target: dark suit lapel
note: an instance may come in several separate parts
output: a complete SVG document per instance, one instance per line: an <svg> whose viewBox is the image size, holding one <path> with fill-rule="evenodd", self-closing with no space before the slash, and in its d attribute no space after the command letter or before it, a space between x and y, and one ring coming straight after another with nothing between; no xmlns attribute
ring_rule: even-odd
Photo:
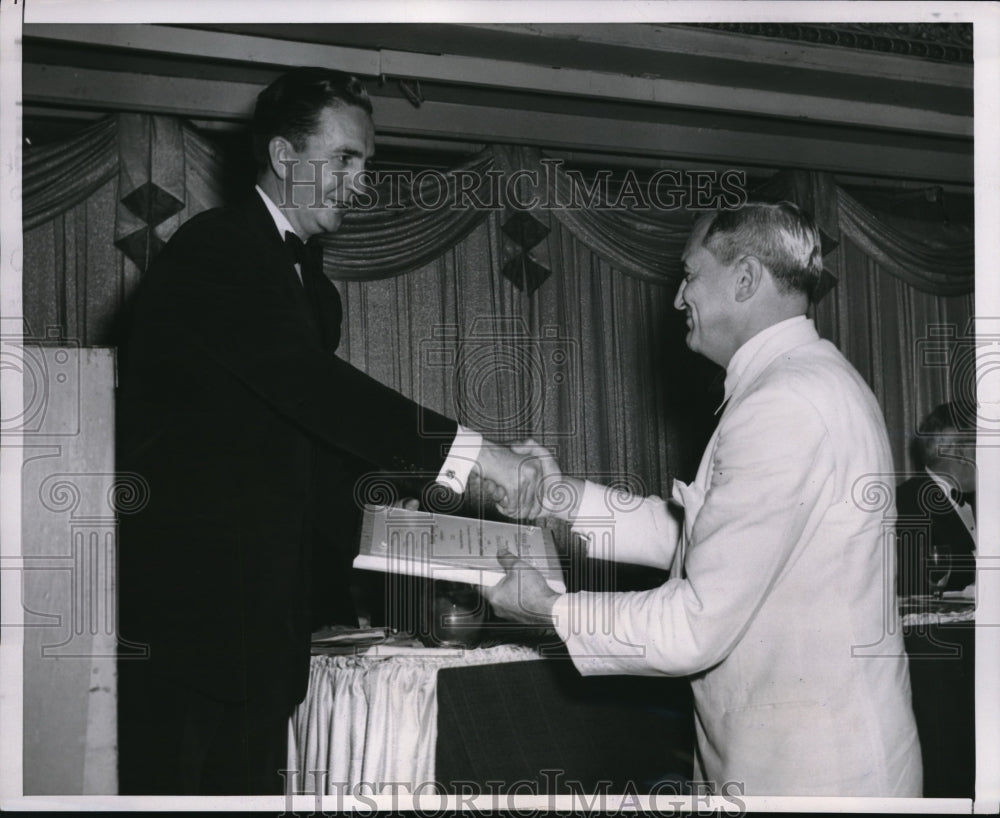
<svg viewBox="0 0 1000 818"><path fill-rule="evenodd" d="M321 250L313 243L305 245L311 258L310 262L302 268L301 289L309 319L325 347L326 343L326 334L325 321L317 293L316 270L321 263L320 256Z"/></svg>
<svg viewBox="0 0 1000 818"><path fill-rule="evenodd" d="M258 245L261 255L261 264L278 277L282 290L292 302L305 323L309 326L318 341L322 342L325 334L320 320L310 302L304 284L300 283L294 263L285 250L284 239L279 233L272 217L258 193L254 192L245 202L243 209L250 234Z"/></svg>
<svg viewBox="0 0 1000 818"><path fill-rule="evenodd" d="M335 351L339 345L342 316L342 304L338 290L322 271L322 252L320 244L316 249L317 255L316 265L310 273L306 292L311 301L325 348Z"/></svg>
<svg viewBox="0 0 1000 818"><path fill-rule="evenodd" d="M948 539L953 545L953 553L960 554L970 554L975 546L973 539L960 515L955 510L951 509L940 516L940 524L946 527Z"/></svg>

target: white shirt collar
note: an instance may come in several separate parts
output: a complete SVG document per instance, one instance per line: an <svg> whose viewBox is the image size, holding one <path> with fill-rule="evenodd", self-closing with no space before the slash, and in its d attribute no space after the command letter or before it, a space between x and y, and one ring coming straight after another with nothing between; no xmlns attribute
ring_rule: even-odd
<svg viewBox="0 0 1000 818"><path fill-rule="evenodd" d="M955 488L955 483L925 466L924 468L930 478L942 491L954 508L959 508L958 504L952 495L952 492Z"/></svg>
<svg viewBox="0 0 1000 818"><path fill-rule="evenodd" d="M259 185L255 185L256 189L272 218L280 236L284 239L284 236L289 232L295 235L298 235L288 219Z"/></svg>
<svg viewBox="0 0 1000 818"><path fill-rule="evenodd" d="M808 320L805 315L798 315L772 325L759 332L743 344L733 355L727 367L727 372L725 380L723 405L731 396L735 387L742 377L750 363L767 342L771 338L783 332L790 327L797 325Z"/></svg>
<svg viewBox="0 0 1000 818"><path fill-rule="evenodd" d="M947 479L925 466L924 468L931 480L940 488L950 504L965 526L974 541L977 540L975 514L970 504L966 503L960 506L952 495L954 484L947 481Z"/></svg>

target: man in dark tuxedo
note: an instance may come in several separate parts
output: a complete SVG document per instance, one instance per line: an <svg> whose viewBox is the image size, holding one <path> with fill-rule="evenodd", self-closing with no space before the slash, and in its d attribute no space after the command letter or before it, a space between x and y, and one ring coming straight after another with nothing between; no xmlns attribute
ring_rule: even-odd
<svg viewBox="0 0 1000 818"><path fill-rule="evenodd" d="M974 433L960 433L962 414L957 404L945 403L935 408L920 425L914 443L914 455L925 471L908 479L897 487L897 591L901 595L930 593L928 556L931 546L945 547L950 551L952 570L945 590L961 590L975 582L976 519L975 514L976 471Z"/></svg>
<svg viewBox="0 0 1000 818"><path fill-rule="evenodd" d="M337 357L342 312L338 291L322 273L313 237L338 229L373 150L372 105L358 79L324 69L298 69L275 80L258 98L252 123L258 169L257 189L240 205L203 212L184 224L153 262L137 291L120 355L118 467L141 476L148 485L148 502L134 514L122 514L120 526L120 635L133 646L120 660L119 748L121 793L228 794L282 793L288 718L307 690L310 632L322 623L356 623L349 592L358 504L354 495L359 475L375 470L411 474L420 482L436 481L460 494L477 474L502 483L508 504L529 516L533 488L517 482L531 463L384 386Z"/></svg>

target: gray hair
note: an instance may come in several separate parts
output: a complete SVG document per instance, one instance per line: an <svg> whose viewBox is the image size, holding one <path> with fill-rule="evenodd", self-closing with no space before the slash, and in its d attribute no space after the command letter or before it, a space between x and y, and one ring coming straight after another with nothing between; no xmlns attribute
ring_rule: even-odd
<svg viewBox="0 0 1000 818"><path fill-rule="evenodd" d="M823 269L820 233L812 216L791 202L784 201L776 203L749 202L739 209L720 211L713 219L702 242L722 264L731 264L742 256L753 255L770 270L780 293L799 292L806 294L811 300Z"/></svg>

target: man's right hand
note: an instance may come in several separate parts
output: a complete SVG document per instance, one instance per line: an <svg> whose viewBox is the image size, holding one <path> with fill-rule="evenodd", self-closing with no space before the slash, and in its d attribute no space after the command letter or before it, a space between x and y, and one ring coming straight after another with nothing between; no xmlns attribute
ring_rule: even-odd
<svg viewBox="0 0 1000 818"><path fill-rule="evenodd" d="M584 488L584 481L578 478L565 476L552 452L534 440L530 438L522 442L511 444L510 448L514 453L534 458L541 472L541 476L538 485L539 501L542 517L554 517L565 520L572 521L577 515Z"/></svg>
<svg viewBox="0 0 1000 818"><path fill-rule="evenodd" d="M510 448L484 439L476 467L483 494L494 501L498 510L506 516L519 519L536 519L542 515L539 486L542 475L542 466L537 457L517 453Z"/></svg>
<svg viewBox="0 0 1000 818"><path fill-rule="evenodd" d="M552 452L531 438L510 445L509 451L521 458L518 466L522 479L518 484L518 502L511 502L504 480L496 480L486 473L480 480L479 491L494 502L498 510L507 516L523 519L536 519L551 517L572 521L577 515L584 489L584 481L578 478L565 476ZM522 491L532 493L530 499L523 496Z"/></svg>

